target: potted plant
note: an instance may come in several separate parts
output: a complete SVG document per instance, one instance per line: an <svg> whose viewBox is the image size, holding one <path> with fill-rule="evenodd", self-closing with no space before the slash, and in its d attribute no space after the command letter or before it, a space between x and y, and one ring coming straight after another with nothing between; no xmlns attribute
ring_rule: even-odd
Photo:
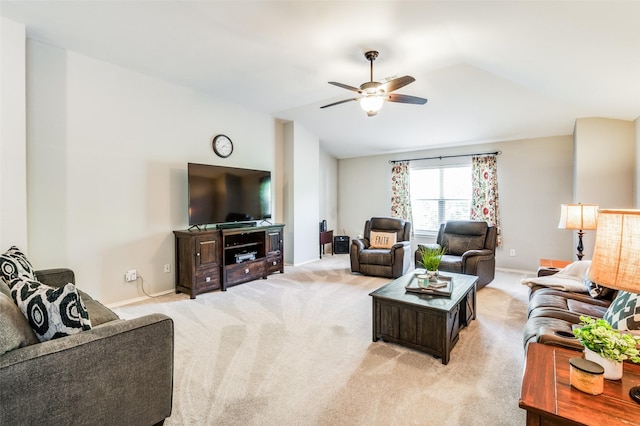
<svg viewBox="0 0 640 426"><path fill-rule="evenodd" d="M574 334L585 348L585 358L592 361L596 362L605 368L605 379L616 380L622 378L623 361L629 360L635 363L640 363L640 351L637 346L640 342L640 337L634 336L628 333L623 333L619 330L615 329L604 319L596 319L586 316L580 316L581 324L582 327L574 329Z"/></svg>
<svg viewBox="0 0 640 426"><path fill-rule="evenodd" d="M419 246L418 251L422 265L426 270L431 278L437 275L438 268L442 257L446 251L444 247L433 247Z"/></svg>

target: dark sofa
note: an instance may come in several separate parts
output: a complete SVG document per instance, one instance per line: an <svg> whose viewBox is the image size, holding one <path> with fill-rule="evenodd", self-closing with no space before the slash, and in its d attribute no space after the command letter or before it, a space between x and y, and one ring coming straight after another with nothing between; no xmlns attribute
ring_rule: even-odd
<svg viewBox="0 0 640 426"><path fill-rule="evenodd" d="M581 322L579 316L584 315L596 318L602 318L615 297L617 292L607 289L603 292L584 292L570 291L539 285L532 285L530 289L528 307L528 317L524 331L523 340L525 351L529 343L533 342L564 347L581 351L583 347L573 335L573 327ZM539 271L538 276L549 275L549 270ZM585 283L585 291L589 290Z"/></svg>
<svg viewBox="0 0 640 426"><path fill-rule="evenodd" d="M129 320L122 320L112 311L80 290L79 292L92 322L93 329L47 341L18 347L0 355L0 425L147 425L161 424L172 412L174 333L172 319L162 314L154 314ZM35 271L39 281L50 286L59 287L75 281L73 271L66 269ZM4 315L4 322L0 326L6 328L11 326Z"/></svg>

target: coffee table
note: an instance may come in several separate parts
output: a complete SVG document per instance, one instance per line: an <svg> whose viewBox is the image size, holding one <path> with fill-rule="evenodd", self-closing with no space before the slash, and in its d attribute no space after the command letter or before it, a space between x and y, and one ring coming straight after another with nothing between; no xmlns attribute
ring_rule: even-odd
<svg viewBox="0 0 640 426"><path fill-rule="evenodd" d="M441 358L443 364L448 364L451 350L458 340L460 329L468 325L476 316L476 284L478 280L476 276L451 273L441 274L452 278L453 287L451 296L438 296L406 292L405 287L415 278L414 270L407 274L370 293L373 304L373 341L382 340L398 344L425 352Z"/></svg>

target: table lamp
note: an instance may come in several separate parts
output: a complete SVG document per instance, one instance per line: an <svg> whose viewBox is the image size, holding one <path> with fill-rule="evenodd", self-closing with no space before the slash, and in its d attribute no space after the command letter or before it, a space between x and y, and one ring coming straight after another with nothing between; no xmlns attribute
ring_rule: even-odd
<svg viewBox="0 0 640 426"><path fill-rule="evenodd" d="M582 204L561 204L561 215L558 227L560 229L578 230L578 234L579 240L577 248L577 254L578 260L582 260L584 247L582 238L584 234L583 230L595 230L597 226L598 212L599 205L593 204Z"/></svg>
<svg viewBox="0 0 640 426"><path fill-rule="evenodd" d="M615 210L604 209L599 211L594 252L589 272L590 280L606 287L633 293L640 293L640 210ZM640 385L631 388L629 394L635 401L640 403Z"/></svg>

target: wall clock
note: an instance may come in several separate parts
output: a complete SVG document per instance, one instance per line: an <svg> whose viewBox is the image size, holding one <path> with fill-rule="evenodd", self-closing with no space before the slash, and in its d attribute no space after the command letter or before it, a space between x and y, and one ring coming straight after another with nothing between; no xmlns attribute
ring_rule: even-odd
<svg viewBox="0 0 640 426"><path fill-rule="evenodd" d="M213 138L212 145L214 151L219 157L226 158L232 154L233 150L233 143L230 138L223 134L219 134Z"/></svg>

